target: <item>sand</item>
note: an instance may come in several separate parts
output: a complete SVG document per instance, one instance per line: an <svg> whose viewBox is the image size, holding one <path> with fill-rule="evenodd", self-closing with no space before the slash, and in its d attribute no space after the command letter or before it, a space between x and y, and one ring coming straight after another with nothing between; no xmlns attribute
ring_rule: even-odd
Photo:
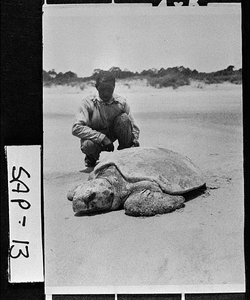
<svg viewBox="0 0 250 300"><path fill-rule="evenodd" d="M80 171L84 169L84 157L79 148L79 140L70 133L75 113L82 98L96 91L90 87L81 90L76 88L44 88L44 197L45 219L45 284L47 289L65 287L69 290L75 287L136 286L161 286L167 290L171 286L205 285L211 287L218 285L226 286L237 285L244 286L244 252L243 239L244 217L243 168L242 98L241 86L232 84L206 85L197 83L174 90L171 88L157 89L149 87L144 83L122 85L118 83L116 93L126 97L139 127L141 131L140 140L141 146L158 146L167 148L187 156L206 174L208 189L207 193L187 202L185 207L172 213L148 218L138 218L126 216L122 210L91 216L75 217L70 202L66 198L67 190L76 182L87 180L88 174ZM101 159L106 154L102 152Z"/></svg>

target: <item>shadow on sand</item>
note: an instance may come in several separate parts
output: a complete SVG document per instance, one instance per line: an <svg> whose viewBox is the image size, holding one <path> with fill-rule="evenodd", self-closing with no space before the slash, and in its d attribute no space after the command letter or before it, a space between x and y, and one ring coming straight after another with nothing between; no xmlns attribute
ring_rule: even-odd
<svg viewBox="0 0 250 300"><path fill-rule="evenodd" d="M91 173L92 172L94 168L92 167L87 167L84 169L79 171L79 172L84 173Z"/></svg>
<svg viewBox="0 0 250 300"><path fill-rule="evenodd" d="M102 210L104 211L100 211L86 212L81 212L75 213L75 215L73 216L79 217L83 217L92 216L106 214L112 212L111 210ZM119 208L121 209L116 209L116 211L123 210L123 207Z"/></svg>
<svg viewBox="0 0 250 300"><path fill-rule="evenodd" d="M185 203L196 198L200 196L205 195L209 192L208 191L206 184L203 185L203 186L198 189L188 192L184 194L183 193L183 197L185 198Z"/></svg>

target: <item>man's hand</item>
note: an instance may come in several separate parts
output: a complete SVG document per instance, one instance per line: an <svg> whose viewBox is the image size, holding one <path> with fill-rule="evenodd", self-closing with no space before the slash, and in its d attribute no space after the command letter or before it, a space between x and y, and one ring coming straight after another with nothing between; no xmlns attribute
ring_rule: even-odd
<svg viewBox="0 0 250 300"><path fill-rule="evenodd" d="M106 136L105 137L102 142L102 145L103 151L113 152L114 150L114 146L111 140Z"/></svg>
<svg viewBox="0 0 250 300"><path fill-rule="evenodd" d="M114 150L114 146L112 142L110 144L106 145L104 151L113 152Z"/></svg>

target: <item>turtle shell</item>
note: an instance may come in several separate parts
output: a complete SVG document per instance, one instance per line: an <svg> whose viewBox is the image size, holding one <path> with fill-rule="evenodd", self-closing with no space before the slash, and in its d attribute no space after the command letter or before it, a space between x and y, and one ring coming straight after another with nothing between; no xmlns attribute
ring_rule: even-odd
<svg viewBox="0 0 250 300"><path fill-rule="evenodd" d="M109 153L95 168L89 178L93 179L96 178L103 170L112 165L115 165L125 179L129 182L137 182L146 180L156 182L166 194L182 194L199 188L200 187L205 185L205 181L204 176L200 170L192 163L190 159L170 150L162 148L146 147L148 148L140 147L135 147Z"/></svg>

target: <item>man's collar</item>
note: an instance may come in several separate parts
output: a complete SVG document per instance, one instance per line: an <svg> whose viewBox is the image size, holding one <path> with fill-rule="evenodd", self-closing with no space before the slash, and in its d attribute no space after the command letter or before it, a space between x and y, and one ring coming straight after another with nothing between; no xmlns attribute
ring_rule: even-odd
<svg viewBox="0 0 250 300"><path fill-rule="evenodd" d="M96 95L95 99L99 102L105 104L105 105L109 105L113 103L114 101L114 96L107 102L103 101L99 96L100 95Z"/></svg>

